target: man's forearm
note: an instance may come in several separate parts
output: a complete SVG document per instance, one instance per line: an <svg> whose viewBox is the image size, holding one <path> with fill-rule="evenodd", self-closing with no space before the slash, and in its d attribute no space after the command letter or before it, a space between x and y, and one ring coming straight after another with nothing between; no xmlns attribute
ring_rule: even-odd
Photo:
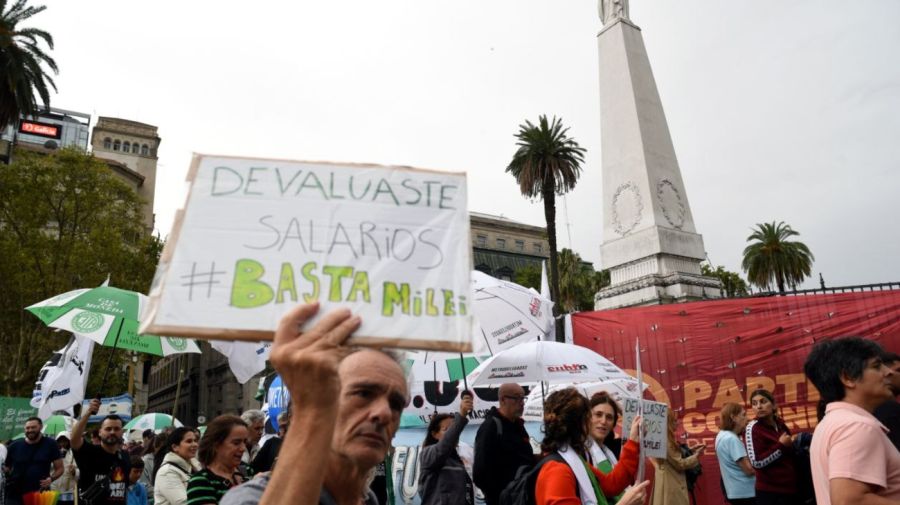
<svg viewBox="0 0 900 505"><path fill-rule="evenodd" d="M64 466L61 460L57 460L54 464L53 470L50 476L52 482L56 480L64 473Z"/></svg>
<svg viewBox="0 0 900 505"><path fill-rule="evenodd" d="M72 429L70 444L73 450L76 450L80 449L83 443L83 435L89 420L90 415L83 415L75 424Z"/></svg>
<svg viewBox="0 0 900 505"><path fill-rule="evenodd" d="M309 504L318 503L320 493L325 477L338 408L336 404L323 408L305 408L299 404L294 406L300 413L295 416L281 446L276 464L270 479L259 505L292 505L298 503Z"/></svg>

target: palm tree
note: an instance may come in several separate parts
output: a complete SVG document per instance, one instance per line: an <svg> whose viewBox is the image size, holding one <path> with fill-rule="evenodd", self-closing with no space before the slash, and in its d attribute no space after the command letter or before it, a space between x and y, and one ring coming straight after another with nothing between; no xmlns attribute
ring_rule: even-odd
<svg viewBox="0 0 900 505"><path fill-rule="evenodd" d="M519 184L521 193L528 198L541 197L544 203L544 210L550 250L550 286L552 299L559 302L559 278L557 252L555 218L555 196L564 194L574 188L580 173L585 151L572 139L567 136L568 128L564 128L560 119L555 117L549 124L545 115L541 115L537 126L526 120L515 135L518 148L506 170L514 176ZM554 306L554 312L559 315L559 303Z"/></svg>
<svg viewBox="0 0 900 505"><path fill-rule="evenodd" d="M743 250L742 268L747 274L749 281L763 289L770 289L774 284L782 294L786 285L793 289L807 277L811 276L811 267L814 257L807 246L801 242L786 240L791 237L800 235L784 222L757 224L751 235L747 238L748 242L754 241Z"/></svg>
<svg viewBox="0 0 900 505"><path fill-rule="evenodd" d="M559 253L558 259L559 263L559 273L560 277L559 286L559 298L556 302L566 314L574 311L578 309L579 296L584 289L588 289L591 280L589 276L584 273L582 266L582 260L580 256L569 248L563 248Z"/></svg>
<svg viewBox="0 0 900 505"><path fill-rule="evenodd" d="M45 10L45 6L26 6L26 0L18 0L7 10L7 0L0 0L0 125L1 129L22 115L36 115L38 109L35 92L39 95L45 107L49 107L50 99L48 85L56 91L55 84L43 67L44 63L55 75L59 70L53 59L38 46L39 40L43 40L52 51L54 42L50 34L40 29L17 27L21 22Z"/></svg>

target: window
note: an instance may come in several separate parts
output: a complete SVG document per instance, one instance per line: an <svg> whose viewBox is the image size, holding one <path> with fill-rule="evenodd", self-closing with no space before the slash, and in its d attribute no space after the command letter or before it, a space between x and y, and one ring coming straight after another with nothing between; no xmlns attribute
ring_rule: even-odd
<svg viewBox="0 0 900 505"><path fill-rule="evenodd" d="M108 149L112 149L112 141L109 137L105 138L103 143L103 147L108 150Z"/></svg>
<svg viewBox="0 0 900 505"><path fill-rule="evenodd" d="M132 153L134 154L138 154L139 152L140 147L136 142L132 147Z"/></svg>
<svg viewBox="0 0 900 505"><path fill-rule="evenodd" d="M149 154L149 147L145 144L143 144L141 150L141 155L146 156L150 155Z"/></svg>
<svg viewBox="0 0 900 505"><path fill-rule="evenodd" d="M497 238L496 241L496 247L499 249L505 249L506 247L506 240L502 238Z"/></svg>
<svg viewBox="0 0 900 505"><path fill-rule="evenodd" d="M113 150L116 151L120 151L121 147L121 143L119 140L115 140L113 146Z"/></svg>
<svg viewBox="0 0 900 505"><path fill-rule="evenodd" d="M477 235L476 238L476 246L481 247L486 247L487 243L487 236L485 235Z"/></svg>
<svg viewBox="0 0 900 505"><path fill-rule="evenodd" d="M524 240L516 240L515 243L515 250L520 252L524 252L525 244Z"/></svg>
<svg viewBox="0 0 900 505"><path fill-rule="evenodd" d="M542 243L533 243L533 247L534 253L541 254L543 253Z"/></svg>
<svg viewBox="0 0 900 505"><path fill-rule="evenodd" d="M123 144L123 152L128 153L129 153L131 149L131 145L130 142L126 141Z"/></svg>

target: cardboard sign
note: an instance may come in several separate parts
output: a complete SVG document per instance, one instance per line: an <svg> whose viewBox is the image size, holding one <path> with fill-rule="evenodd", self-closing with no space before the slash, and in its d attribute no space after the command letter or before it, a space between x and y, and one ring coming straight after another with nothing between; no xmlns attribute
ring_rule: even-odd
<svg viewBox="0 0 900 505"><path fill-rule="evenodd" d="M643 456L661 458L667 458L667 413L668 407L665 403L643 400L643 419L642 424L644 431L641 448ZM639 400L634 398L625 398L623 404L623 434L627 437L633 421L639 410Z"/></svg>
<svg viewBox="0 0 900 505"><path fill-rule="evenodd" d="M298 304L319 301L319 317L336 307L348 307L363 320L351 342L358 345L461 351L471 350L471 250L465 174L428 171L413 168L251 159L196 155L188 177L190 188L185 208L180 211L158 268L140 333L222 339L271 340L282 314Z"/></svg>

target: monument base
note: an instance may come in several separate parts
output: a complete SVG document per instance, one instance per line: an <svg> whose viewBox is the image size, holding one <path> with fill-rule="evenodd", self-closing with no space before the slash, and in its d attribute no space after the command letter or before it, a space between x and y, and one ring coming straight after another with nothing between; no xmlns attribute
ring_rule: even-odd
<svg viewBox="0 0 900 505"><path fill-rule="evenodd" d="M719 298L723 296L721 283L718 279L697 274L681 272L662 273L654 272L619 283L603 289L595 295L595 310L606 310L625 307L655 305ZM614 267L611 271L611 279L623 277L634 271L635 267L649 263L665 264L673 260L664 256L645 259L635 263Z"/></svg>

